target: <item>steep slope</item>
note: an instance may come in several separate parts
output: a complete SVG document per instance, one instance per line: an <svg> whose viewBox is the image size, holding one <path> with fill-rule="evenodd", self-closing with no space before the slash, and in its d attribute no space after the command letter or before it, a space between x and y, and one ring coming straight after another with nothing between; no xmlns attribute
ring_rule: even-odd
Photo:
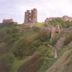
<svg viewBox="0 0 72 72"><path fill-rule="evenodd" d="M15 25L11 24L13 25L1 25L0 28L0 71L3 72L44 72L48 69L50 70L47 72L58 72L58 71L62 72L62 70L66 72L69 69L70 70L72 65L70 65L71 59L71 54L70 54L72 49L68 49L70 47L66 45L68 45L72 40L72 35L70 30L72 30L72 28L68 28L70 29L63 33L61 33L61 35L57 32L55 37L51 41L51 33L47 28L49 27L42 27L42 30L40 26L39 29L36 25L36 27L32 27L32 28L22 25ZM62 56L58 59L55 59L54 56L54 48L60 48L58 49L60 53L59 57L60 56ZM64 35L65 39L66 40L62 40L62 35ZM65 51L63 51L64 47L69 47L66 50L66 48L65 49ZM37 52L38 52L38 54L33 54ZM66 69L62 69L63 66ZM60 52L61 49L62 52ZM56 62L55 64L53 63ZM68 33L66 32L68 31ZM60 44L61 42L61 46ZM71 43L70 45L72 45ZM54 71L51 71L52 70Z"/></svg>
<svg viewBox="0 0 72 72"><path fill-rule="evenodd" d="M71 49L67 49L59 59L45 72L72 72L72 67L71 69L72 65L72 46Z"/></svg>
<svg viewBox="0 0 72 72"><path fill-rule="evenodd" d="M52 55L51 54L52 50L51 52L52 49L47 46L48 42L48 38L50 37L46 37L49 35L47 35L43 37L44 32L41 36L40 33L40 29L36 27L32 28L26 27L22 25L1 25L0 28L0 71L3 72L13 72L22 71L26 70L28 72L29 70L31 71L33 70L32 68L34 67L34 72L37 72L39 69L41 65L42 65L42 66L46 64L43 64L43 63L47 61L47 63L50 62L50 63L49 65L48 63L48 66L51 65L51 62L54 60L51 61L51 59L53 59ZM34 55L32 55L36 52L39 52L41 56L41 58L39 57L37 57ZM27 57L32 57L30 56L34 56L34 57L33 57L24 63L25 60L29 58ZM49 59L46 60L46 56L48 58L49 56ZM35 61L35 58L34 60L35 56L37 59ZM28 69L26 69L27 67L28 65Z"/></svg>
<svg viewBox="0 0 72 72"><path fill-rule="evenodd" d="M17 72L37 72L37 71L40 67L42 63L41 58L39 53L35 52L32 56L30 56L28 60L21 66L20 67Z"/></svg>

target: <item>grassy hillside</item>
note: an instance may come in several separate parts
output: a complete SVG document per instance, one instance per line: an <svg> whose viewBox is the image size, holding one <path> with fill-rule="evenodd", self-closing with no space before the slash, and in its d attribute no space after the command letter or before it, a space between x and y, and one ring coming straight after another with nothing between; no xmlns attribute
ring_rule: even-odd
<svg viewBox="0 0 72 72"><path fill-rule="evenodd" d="M13 24L8 25L8 24L5 25L1 24L0 27L0 71L3 72L46 72L47 68L48 69L56 62L58 63L61 58L60 57L64 56L64 53L66 53L68 48L70 49L72 47L68 46L71 42L72 41L71 26L71 22L68 22L69 25L67 27L63 26L63 30L64 29L66 28L68 32L64 31L60 33L57 33L54 39L51 39L51 32L45 29L46 27L47 26L43 26L45 25L41 23L41 26L40 23L36 25L34 25L34 26L30 28L29 26ZM64 44L61 44L61 49L56 49L56 45L58 45L59 41L60 41L60 43L62 43ZM55 23L57 24L58 22L58 20L55 20L55 21L49 23L49 24L51 23L52 27L53 26L52 24ZM57 50L58 56L58 58L55 58L55 50ZM61 42L61 38L64 38L64 42L63 39ZM59 21L60 25L62 21Z"/></svg>
<svg viewBox="0 0 72 72"><path fill-rule="evenodd" d="M68 46L61 57L49 68L46 72L72 72L72 68L71 70L72 64L72 46ZM71 44L72 44L72 43L71 42Z"/></svg>

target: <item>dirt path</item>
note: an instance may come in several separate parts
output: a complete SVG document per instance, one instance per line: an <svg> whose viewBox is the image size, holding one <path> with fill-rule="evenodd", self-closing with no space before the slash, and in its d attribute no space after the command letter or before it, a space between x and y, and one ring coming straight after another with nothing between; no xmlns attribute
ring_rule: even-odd
<svg viewBox="0 0 72 72"><path fill-rule="evenodd" d="M38 53L34 53L23 65L19 68L17 72L37 72L37 71L41 65L41 57L40 59L41 55Z"/></svg>
<svg viewBox="0 0 72 72"><path fill-rule="evenodd" d="M63 56L62 56L57 60L53 66L49 68L46 72L66 72L64 70L66 65L69 63L72 56L70 56L70 55L72 51L72 49L69 50L65 52L64 52ZM72 72L72 70L70 71L71 72Z"/></svg>

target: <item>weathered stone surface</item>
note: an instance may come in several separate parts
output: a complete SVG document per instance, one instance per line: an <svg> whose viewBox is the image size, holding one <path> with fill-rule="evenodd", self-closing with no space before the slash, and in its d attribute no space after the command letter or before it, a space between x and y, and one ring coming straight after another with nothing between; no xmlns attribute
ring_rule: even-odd
<svg viewBox="0 0 72 72"><path fill-rule="evenodd" d="M62 16L64 17L50 17L45 19L45 24L48 24L48 22L54 20L54 19L58 19L58 18L64 21L68 21L71 22L72 21L72 17L66 16Z"/></svg>
<svg viewBox="0 0 72 72"><path fill-rule="evenodd" d="M4 19L3 22L3 24L9 24L14 22L13 19Z"/></svg>
<svg viewBox="0 0 72 72"><path fill-rule="evenodd" d="M57 42L55 46L57 49L59 48L63 48L62 47L64 44L65 37L61 37Z"/></svg>
<svg viewBox="0 0 72 72"><path fill-rule="evenodd" d="M33 8L35 9L29 10L28 9L25 13L24 25L25 24L29 24L38 22L37 21L37 9Z"/></svg>
<svg viewBox="0 0 72 72"><path fill-rule="evenodd" d="M62 19L65 21L72 21L72 17L67 16L63 16Z"/></svg>

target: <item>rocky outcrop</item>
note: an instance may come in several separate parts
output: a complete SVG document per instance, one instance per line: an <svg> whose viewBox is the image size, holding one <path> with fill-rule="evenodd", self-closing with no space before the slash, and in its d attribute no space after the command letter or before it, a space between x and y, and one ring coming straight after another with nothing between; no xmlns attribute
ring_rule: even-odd
<svg viewBox="0 0 72 72"><path fill-rule="evenodd" d="M72 59L72 55L71 52L72 54L72 49L65 51L63 55L50 67L46 72L72 72L72 62L71 57Z"/></svg>
<svg viewBox="0 0 72 72"><path fill-rule="evenodd" d="M55 46L55 48L57 48L58 49L63 47L65 39L65 37L61 37L57 42Z"/></svg>

